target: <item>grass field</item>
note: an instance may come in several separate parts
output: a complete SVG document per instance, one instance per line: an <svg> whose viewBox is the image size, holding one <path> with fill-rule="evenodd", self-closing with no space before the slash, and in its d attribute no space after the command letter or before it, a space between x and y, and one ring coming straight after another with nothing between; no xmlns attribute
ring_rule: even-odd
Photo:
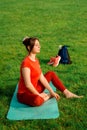
<svg viewBox="0 0 87 130"><path fill-rule="evenodd" d="M30 0L1 0L0 3L0 130L87 130L87 72L87 0ZM59 76L68 89L79 95L84 95L84 99L65 99L63 95L58 91L61 97L61 99L58 103L60 113L60 117L58 119L42 120L37 120L15 121L10 121L6 119L6 117L9 107L10 102L17 83L19 79L19 75L20 63L27 53L26 50L22 44L22 40L26 35L30 36L34 36L39 38L41 45L41 53L37 56L40 60L43 73L47 72L48 70L52 70L56 72ZM51 56L55 56L57 53L59 45L69 45L69 52L71 57L72 63L71 65L64 65L60 64L59 66L55 68L47 65L47 63Z"/></svg>

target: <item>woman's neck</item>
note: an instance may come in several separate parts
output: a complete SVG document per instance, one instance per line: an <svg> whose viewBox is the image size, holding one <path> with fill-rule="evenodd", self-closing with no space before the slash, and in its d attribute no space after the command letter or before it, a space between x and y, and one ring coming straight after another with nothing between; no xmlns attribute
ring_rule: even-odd
<svg viewBox="0 0 87 130"><path fill-rule="evenodd" d="M33 61L37 60L36 59L36 54L34 54L30 53L29 56L29 58Z"/></svg>

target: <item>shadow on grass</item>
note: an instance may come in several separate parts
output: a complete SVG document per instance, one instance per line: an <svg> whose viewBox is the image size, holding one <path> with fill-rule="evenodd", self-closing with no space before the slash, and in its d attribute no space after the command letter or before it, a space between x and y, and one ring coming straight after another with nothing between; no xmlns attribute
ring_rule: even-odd
<svg viewBox="0 0 87 130"><path fill-rule="evenodd" d="M40 64L42 65L43 64L47 65L47 64L49 61L49 59L45 59L47 58L43 59L40 59Z"/></svg>
<svg viewBox="0 0 87 130"><path fill-rule="evenodd" d="M7 97L9 102L9 100L10 100L13 94L15 86L14 85L8 86L7 84L6 88L0 88L0 99L4 98L2 97Z"/></svg>
<svg viewBox="0 0 87 130"><path fill-rule="evenodd" d="M0 86L0 99L3 101L5 98L8 105L9 104L13 95L17 82L17 79L8 79L6 80L5 78L5 82L4 80L1 88Z"/></svg>

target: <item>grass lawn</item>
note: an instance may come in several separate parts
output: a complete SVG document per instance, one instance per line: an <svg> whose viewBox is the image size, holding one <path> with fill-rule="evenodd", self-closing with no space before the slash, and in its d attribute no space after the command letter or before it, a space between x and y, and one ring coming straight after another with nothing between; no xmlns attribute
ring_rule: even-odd
<svg viewBox="0 0 87 130"><path fill-rule="evenodd" d="M0 130L87 130L87 93L86 95L87 89L87 0L30 0L1 0L0 3ZM63 95L58 91L61 97L61 99L58 103L60 113L60 117L58 119L42 120L37 120L15 121L9 121L6 117L11 99L17 83L19 79L19 71L21 62L27 53L26 49L22 44L22 40L26 35L30 36L34 36L39 38L41 45L41 53L37 56L40 60L43 73L47 72L48 70L52 70L56 72L63 82L68 89L79 95L84 95L84 99L65 99ZM69 45L69 52L71 57L72 63L71 65L63 65L61 64L57 67L48 66L47 63L51 56L55 56L57 53L59 45Z"/></svg>

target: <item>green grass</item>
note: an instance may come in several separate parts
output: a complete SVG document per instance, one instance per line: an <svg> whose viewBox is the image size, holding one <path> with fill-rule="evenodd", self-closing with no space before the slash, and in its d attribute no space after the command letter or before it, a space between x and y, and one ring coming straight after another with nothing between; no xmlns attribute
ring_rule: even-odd
<svg viewBox="0 0 87 130"><path fill-rule="evenodd" d="M1 0L0 3L0 130L87 130L87 93L86 95L87 89L87 5L87 0L29 0ZM48 70L52 70L56 72L59 76L68 89L79 95L84 95L84 99L73 99L69 100L65 99L63 95L58 91L61 97L61 99L58 104L60 113L60 117L58 119L42 120L38 120L16 121L10 121L6 119L6 115L8 111L10 102L17 83L19 79L19 75L20 63L27 53L26 50L22 44L22 40L25 35L31 36L35 36L40 39L41 47L41 53L37 56L40 60L43 73L47 72ZM72 63L71 65L60 65L56 68L46 65L51 56L55 56L57 53L59 44L65 45L69 45L69 52L71 57Z"/></svg>

